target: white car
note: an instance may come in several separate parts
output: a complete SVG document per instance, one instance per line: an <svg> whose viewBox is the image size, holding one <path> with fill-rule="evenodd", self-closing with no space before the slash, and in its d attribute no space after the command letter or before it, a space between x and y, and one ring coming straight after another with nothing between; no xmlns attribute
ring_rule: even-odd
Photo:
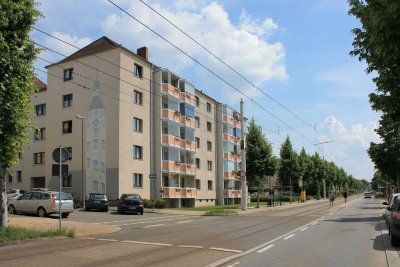
<svg viewBox="0 0 400 267"><path fill-rule="evenodd" d="M44 217L53 214L59 214L59 192L43 191L30 191L21 196L16 199L11 199L8 204L8 210L10 214L24 213L31 214L36 214L40 217ZM73 196L69 193L61 192L61 213L63 218L69 217L67 216L74 211Z"/></svg>
<svg viewBox="0 0 400 267"><path fill-rule="evenodd" d="M24 194L26 192L25 190L17 189L8 189L6 193L7 195L7 200L16 199L20 196Z"/></svg>

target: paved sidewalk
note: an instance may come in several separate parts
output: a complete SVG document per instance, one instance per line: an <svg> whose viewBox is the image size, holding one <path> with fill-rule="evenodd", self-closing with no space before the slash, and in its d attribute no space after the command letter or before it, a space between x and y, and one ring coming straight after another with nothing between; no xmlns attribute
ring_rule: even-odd
<svg viewBox="0 0 400 267"><path fill-rule="evenodd" d="M9 218L9 226L18 226L40 230L58 229L59 225L59 221L56 217L50 218L42 218L30 216L11 215ZM62 226L75 229L76 236L83 236L114 233L121 230L120 228L108 225L98 225L90 223L86 223L70 221L62 221Z"/></svg>

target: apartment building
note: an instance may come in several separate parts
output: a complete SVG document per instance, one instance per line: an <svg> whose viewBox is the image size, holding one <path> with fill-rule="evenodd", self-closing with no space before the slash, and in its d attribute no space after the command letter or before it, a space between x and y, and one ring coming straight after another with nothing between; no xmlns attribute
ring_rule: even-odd
<svg viewBox="0 0 400 267"><path fill-rule="evenodd" d="M240 198L235 171L240 169L240 131L239 113L220 103L198 90L191 83L168 70L156 66L148 61L148 51L146 47L140 48L134 53L106 37L102 37L61 61L48 66L48 86L38 81L39 91L32 101L35 107L37 129L32 135L32 147L23 154L20 162L11 169L12 174L6 187L28 189L35 187L46 187L57 190L59 178L52 175L52 151L61 145L70 151L69 166L69 175L65 175L62 180L63 191L73 192L82 199L84 182L86 196L91 192L104 192L111 199L116 199L123 193L139 193L145 199L164 199L169 207L197 206L239 202Z"/></svg>

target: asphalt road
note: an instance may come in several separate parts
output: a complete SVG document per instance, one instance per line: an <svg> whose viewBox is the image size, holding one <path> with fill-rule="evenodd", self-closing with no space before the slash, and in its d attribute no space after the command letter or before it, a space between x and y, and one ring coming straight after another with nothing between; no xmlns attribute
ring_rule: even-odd
<svg viewBox="0 0 400 267"><path fill-rule="evenodd" d="M119 226L122 230L116 233L88 238L67 239L25 244L21 247L23 254L13 247L0 247L0 262L2 266L16 266L20 265L41 266L46 262L61 266L216 266L220 264L224 266L303 266L357 266L357 260L364 262L364 258L370 259L374 266L384 266L385 252L378 245L379 232L375 228L378 222L378 215L382 207L373 200L356 199L350 203L344 204L342 199L338 199L332 209L327 201L318 201L311 205L268 211L240 216L217 217L155 214L148 213L144 215L118 215L113 213L95 212L75 212L67 219L91 223Z"/></svg>

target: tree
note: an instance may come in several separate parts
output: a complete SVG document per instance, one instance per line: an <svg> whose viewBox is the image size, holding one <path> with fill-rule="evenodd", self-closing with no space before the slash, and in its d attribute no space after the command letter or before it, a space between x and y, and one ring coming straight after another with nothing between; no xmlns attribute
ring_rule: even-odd
<svg viewBox="0 0 400 267"><path fill-rule="evenodd" d="M298 161L298 157L297 153L293 150L291 142L288 135L285 141L282 145L280 152L280 168L279 172L282 185L285 186L291 186L292 187L295 182L297 182L301 175L300 173L300 169Z"/></svg>
<svg viewBox="0 0 400 267"><path fill-rule="evenodd" d="M0 186L2 197L0 228L7 228L7 215L5 185L5 177L6 170L14 164L18 159L18 154L22 152L24 144L30 141L27 135L27 128L31 125L32 111L31 97L35 91L32 63L39 51L30 40L29 32L41 14L35 9L36 3L32 0L20 0L16 1L8 0L0 0L0 104Z"/></svg>
<svg viewBox="0 0 400 267"><path fill-rule="evenodd" d="M400 188L399 166L400 162L400 67L400 51L399 47L400 39L400 21L399 17L400 11L400 1L384 0L349 0L350 9L349 14L353 15L360 20L362 27L351 30L355 36L353 44L354 50L350 52L351 55L357 56L360 61L365 60L367 64L366 73L376 72L377 76L373 80L376 86L376 93L369 94L371 106L374 110L382 113L380 122L380 126L377 132L381 137L383 142L379 144L371 143L368 152L377 169L386 175L397 181L397 187Z"/></svg>
<svg viewBox="0 0 400 267"><path fill-rule="evenodd" d="M267 140L261 129L261 127L255 124L254 118L252 118L249 125L249 129L248 133L246 137L246 167L248 180L250 185L257 187L258 192L257 201L257 208L259 205L260 189L265 183L268 176L272 176L275 174L277 167L277 159L272 153L272 146Z"/></svg>

